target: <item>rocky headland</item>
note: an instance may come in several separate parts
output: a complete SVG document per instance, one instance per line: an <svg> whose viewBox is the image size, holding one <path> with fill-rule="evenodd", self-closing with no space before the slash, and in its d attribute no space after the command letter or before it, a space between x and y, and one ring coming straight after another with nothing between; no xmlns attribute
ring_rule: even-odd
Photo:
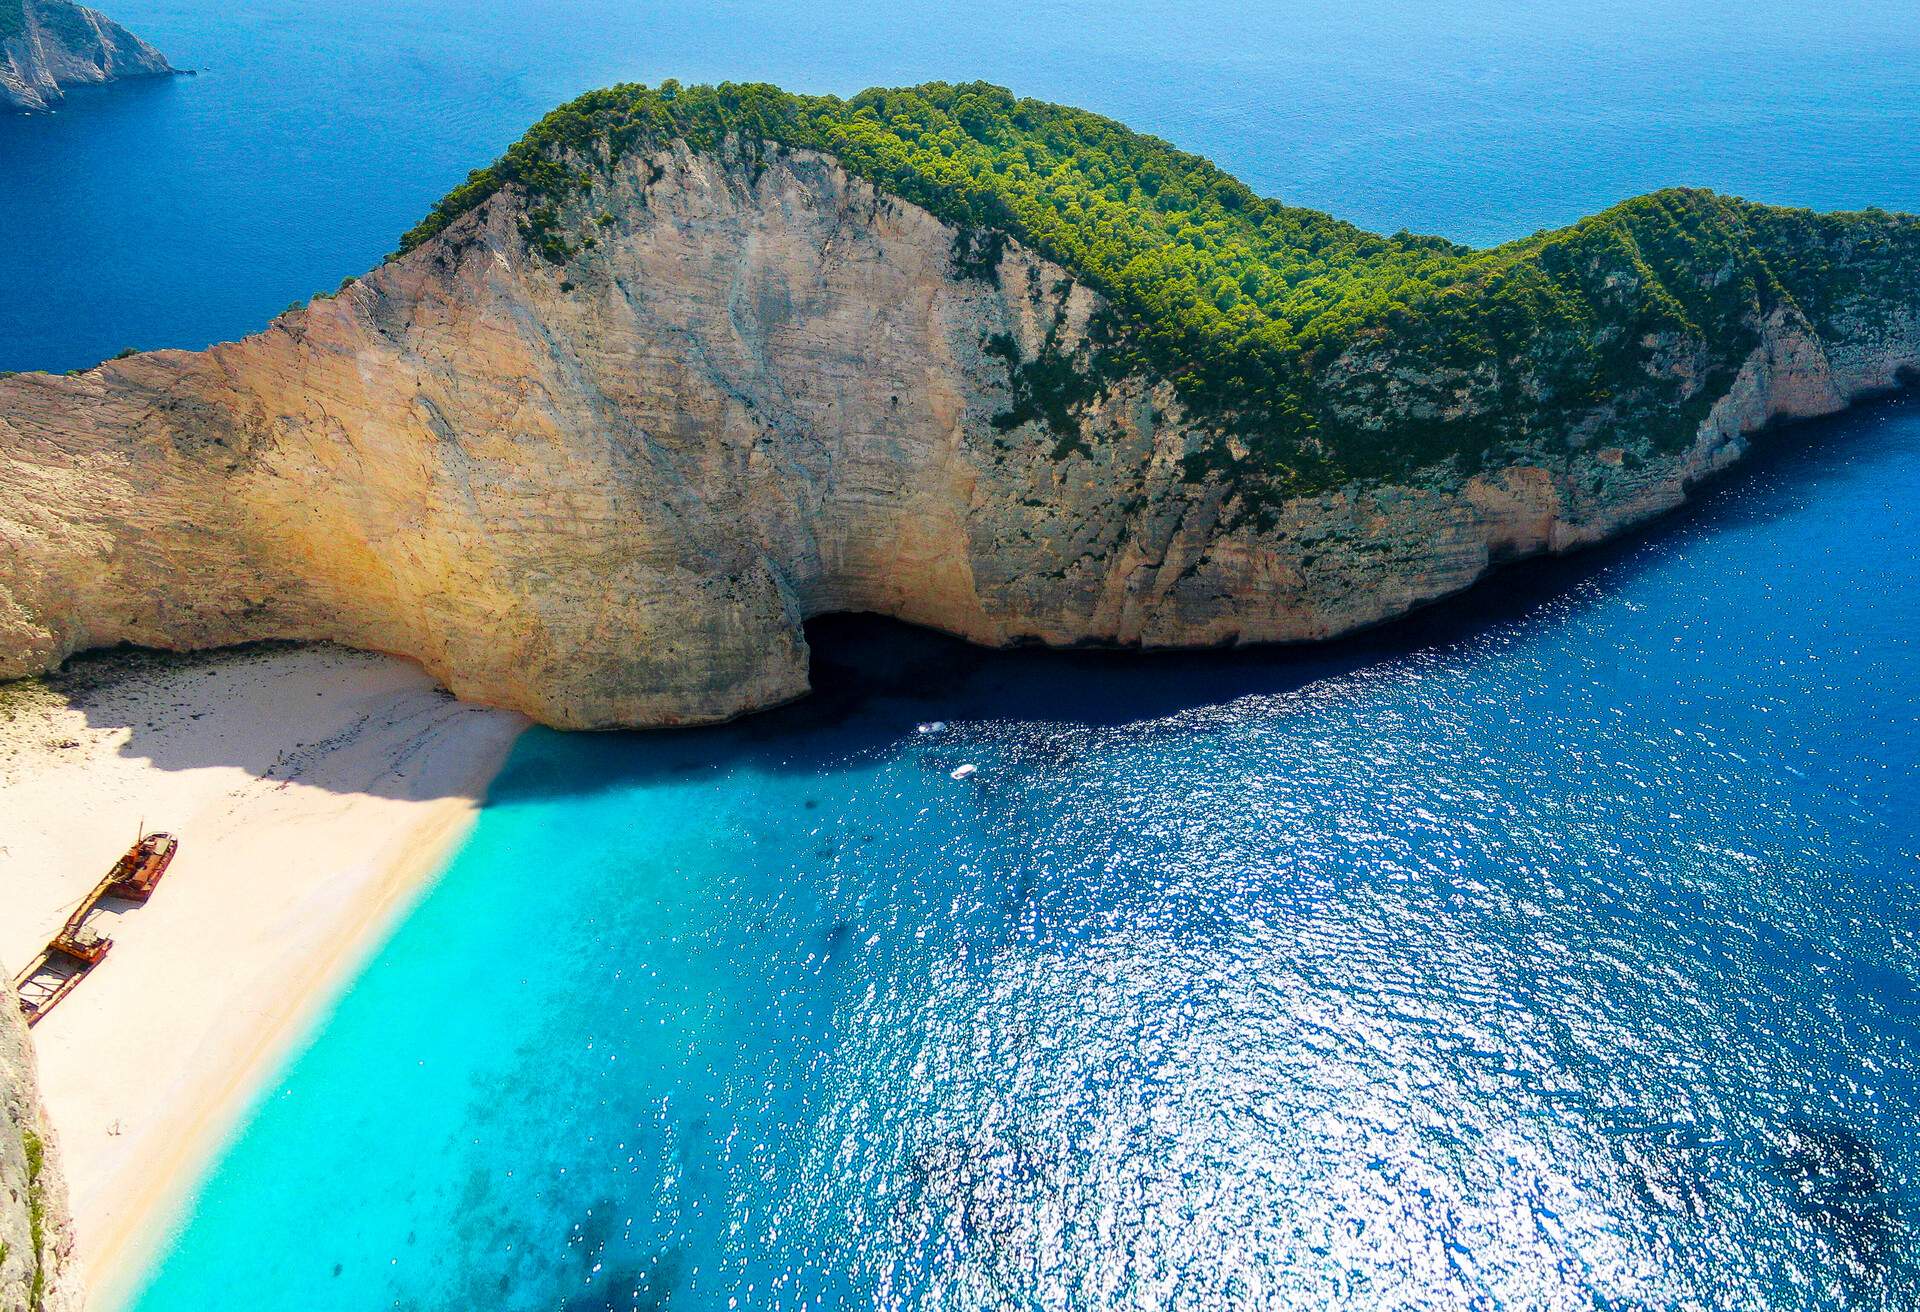
<svg viewBox="0 0 1920 1312"><path fill-rule="evenodd" d="M1830 413L1911 380L1920 364L1920 220L1878 212L1824 217L1693 191L1663 192L1491 252L1408 235L1384 238L1258 197L1202 161L1104 120L974 85L805 100L766 88L676 88L600 92L560 111L444 203L383 267L235 344L130 356L76 375L0 379L0 678L43 672L83 649L125 642L178 650L269 638L318 638L415 657L457 694L579 729L721 721L807 691L806 619L829 612L878 612L989 644L1199 646L1329 639L1461 591L1506 559L1586 546L1676 505L1771 422Z"/></svg>
<svg viewBox="0 0 1920 1312"><path fill-rule="evenodd" d="M64 97L66 88L138 77L166 75L175 71L159 51L95 10L62 0L0 0L0 111L46 111Z"/></svg>

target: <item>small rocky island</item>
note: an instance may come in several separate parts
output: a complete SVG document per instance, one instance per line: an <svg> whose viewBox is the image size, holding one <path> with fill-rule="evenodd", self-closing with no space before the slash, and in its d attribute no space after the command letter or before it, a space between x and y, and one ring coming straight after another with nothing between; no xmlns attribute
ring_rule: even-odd
<svg viewBox="0 0 1920 1312"><path fill-rule="evenodd" d="M1507 559L1586 546L1676 505L1773 421L1823 415L1912 381L1920 364L1920 219L1875 211L1824 216L1685 189L1633 199L1575 225L1483 251L1409 233L1386 237L1257 194L1204 160L1094 115L971 83L809 98L762 86L666 85L595 92L557 111L435 209L384 267L235 344L122 358L69 378L27 373L0 382L0 678L42 672L82 649L125 642L179 650L270 638L319 638L415 657L458 694L571 728L717 721L800 696L809 686L804 620L830 612L878 612L988 644L1191 646L1329 639L1462 590Z"/></svg>
<svg viewBox="0 0 1920 1312"><path fill-rule="evenodd" d="M176 72L159 51L96 11L64 0L0 0L0 112L45 111L62 99L67 88L133 78L166 75Z"/></svg>

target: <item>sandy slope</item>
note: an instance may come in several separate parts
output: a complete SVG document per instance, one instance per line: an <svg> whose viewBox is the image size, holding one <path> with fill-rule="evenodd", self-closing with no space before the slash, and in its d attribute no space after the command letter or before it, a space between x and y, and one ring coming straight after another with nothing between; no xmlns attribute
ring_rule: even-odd
<svg viewBox="0 0 1920 1312"><path fill-rule="evenodd" d="M0 961L18 970L144 825L178 834L181 853L152 903L117 917L112 956L35 1031L46 1100L64 1148L82 1259L99 1306L110 1306L201 1162L338 982L421 890L470 823L486 787L525 722L520 716L455 702L412 663L325 646L244 649L186 657L128 654L84 658L47 683L0 685Z"/></svg>

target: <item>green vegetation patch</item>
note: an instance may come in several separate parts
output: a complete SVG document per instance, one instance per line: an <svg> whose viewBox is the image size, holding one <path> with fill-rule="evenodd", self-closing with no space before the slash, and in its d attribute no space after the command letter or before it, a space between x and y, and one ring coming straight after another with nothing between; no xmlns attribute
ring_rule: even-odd
<svg viewBox="0 0 1920 1312"><path fill-rule="evenodd" d="M80 7L65 0L34 0L42 31L70 50L85 53L98 44L98 33Z"/></svg>
<svg viewBox="0 0 1920 1312"><path fill-rule="evenodd" d="M27 1169L27 1198L29 1213L29 1230L33 1256L33 1266L28 1307L33 1312L39 1312L43 1306L47 1276L45 1265L47 1213L43 1175L45 1167L45 1146L40 1136L31 1129L23 1128L21 1134Z"/></svg>
<svg viewBox="0 0 1920 1312"><path fill-rule="evenodd" d="M23 37L26 31L25 8L26 0L0 0L0 43Z"/></svg>
<svg viewBox="0 0 1920 1312"><path fill-rule="evenodd" d="M698 152L734 151L758 169L766 147L824 151L879 188L926 208L963 231L954 253L959 276L992 277L1004 234L1057 261L1107 298L1119 316L1109 354L1173 381L1189 411L1220 440L1188 462L1195 477L1224 472L1279 496L1447 465L1457 475L1500 459L1548 457L1584 419L1599 415L1607 444L1645 452L1687 445L1712 401L1756 346L1761 315L1793 304L1824 330L1853 325L1864 310L1891 319L1920 280L1920 220L1880 213L1828 216L1764 207L1702 191L1668 190L1627 202L1566 229L1479 251L1436 237L1372 234L1323 213L1260 197L1206 160L1102 117L977 83L869 91L853 98L797 96L763 84L683 87L674 82L595 91L547 115L495 165L473 174L402 239L403 252L417 247L505 187L524 194L519 227L530 249L562 266L591 246L594 210L582 202L594 179L630 155L680 140ZM1060 432L1099 365L1010 360L1017 416ZM1227 455L1228 435L1252 453L1243 461Z"/></svg>

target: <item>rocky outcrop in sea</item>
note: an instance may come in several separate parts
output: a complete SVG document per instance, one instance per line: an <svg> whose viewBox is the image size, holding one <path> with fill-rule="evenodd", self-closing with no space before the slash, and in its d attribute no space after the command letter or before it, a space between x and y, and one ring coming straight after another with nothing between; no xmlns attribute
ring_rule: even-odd
<svg viewBox="0 0 1920 1312"><path fill-rule="evenodd" d="M61 0L0 0L0 111L46 111L62 99L67 88L137 77L168 75L175 71L159 51L95 10Z"/></svg>

